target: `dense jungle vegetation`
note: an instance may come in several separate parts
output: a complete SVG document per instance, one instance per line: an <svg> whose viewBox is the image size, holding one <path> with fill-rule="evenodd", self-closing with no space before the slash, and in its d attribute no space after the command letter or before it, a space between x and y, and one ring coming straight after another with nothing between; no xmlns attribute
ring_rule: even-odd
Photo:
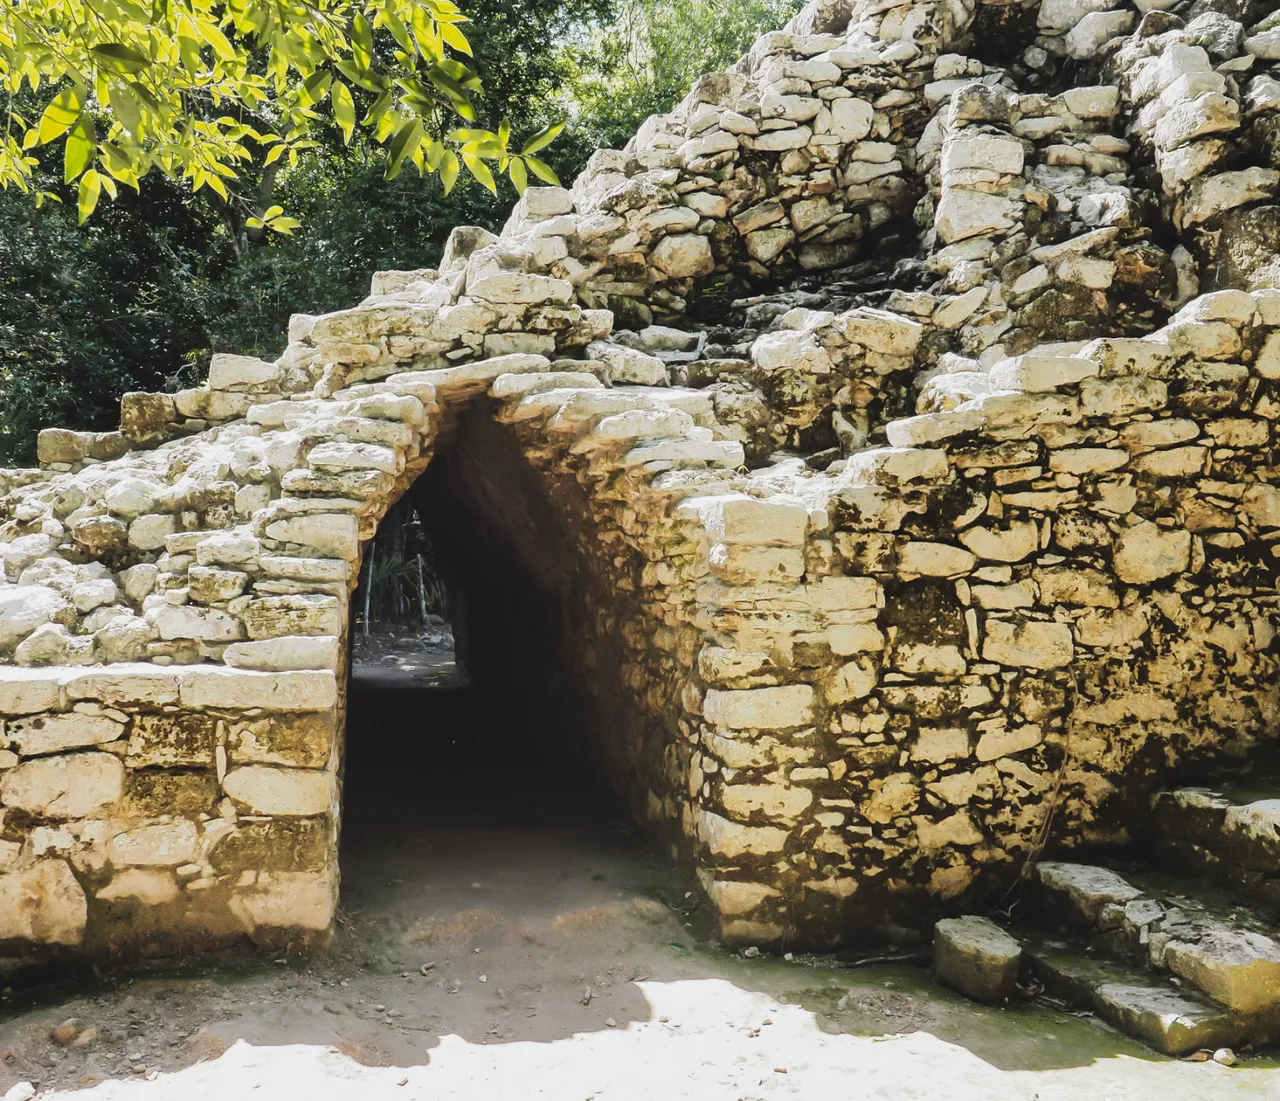
<svg viewBox="0 0 1280 1101"><path fill-rule="evenodd" d="M337 309L361 299L375 269L431 267L454 224L500 228L517 196L509 180L499 179L496 196L464 174L446 197L439 176L406 172L385 180L386 150L358 129L349 142L331 121L295 164L247 165L237 186L252 190L258 209L277 205L302 224L289 235L254 225L242 206L222 200L208 188L196 193L155 171L143 177L137 194L126 187L79 226L75 186L65 184L61 151L38 147L33 184L62 200L39 205L14 186L0 192L0 457L6 465L32 462L36 430L42 427L114 428L121 394L131 389L175 390L200 381L215 350L274 356L280 352L289 314ZM567 184L595 148L622 145L647 114L672 108L699 74L730 66L762 31L781 26L803 0L466 0L467 32L485 88L476 98L481 124L495 129L503 119L520 135L562 121L567 128L540 156Z"/></svg>

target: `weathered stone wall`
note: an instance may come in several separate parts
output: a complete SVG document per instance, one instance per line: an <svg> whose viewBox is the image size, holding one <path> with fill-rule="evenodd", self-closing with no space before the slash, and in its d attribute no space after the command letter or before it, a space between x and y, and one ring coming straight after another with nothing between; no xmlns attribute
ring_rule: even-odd
<svg viewBox="0 0 1280 1101"><path fill-rule="evenodd" d="M1280 412L1280 268L1264 246L1276 213L1279 24L1246 25L1196 3L1180 15L1104 1L1001 5L827 0L761 41L732 73L705 77L674 113L649 120L626 151L601 151L572 189L531 189L500 237L463 227L452 235L439 271L381 273L359 307L293 321L279 360L216 356L207 385L177 394L127 394L119 433L42 432L39 470L4 471L0 642L0 941L15 961L61 951L176 951L240 939L322 938L334 913L349 604L364 545L391 504L479 418L497 422L569 550L556 586L570 629L567 660L608 740L605 756L636 809L699 874L727 938L818 945L889 937L1011 882L1034 848L1125 841L1150 791L1182 765L1258 752L1277 733L1275 540L1280 531L1273 425ZM850 263L877 277L831 310L821 289L777 294L786 279ZM525 545L523 504L484 503Z"/></svg>

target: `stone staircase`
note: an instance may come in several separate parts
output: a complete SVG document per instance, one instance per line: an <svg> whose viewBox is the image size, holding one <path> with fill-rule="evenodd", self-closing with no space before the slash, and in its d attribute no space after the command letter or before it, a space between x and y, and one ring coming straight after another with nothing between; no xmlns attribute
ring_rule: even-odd
<svg viewBox="0 0 1280 1101"><path fill-rule="evenodd" d="M1152 850L1166 865L1192 869L1243 895L1272 914L1280 914L1280 795L1280 779L1263 774L1215 788L1193 787L1156 793L1152 801Z"/></svg>
<svg viewBox="0 0 1280 1101"><path fill-rule="evenodd" d="M1280 944L1271 936L1275 925L1262 913L1210 889L1155 874L1122 874L1102 866L1048 861L1037 867L1032 893L1037 915L1051 931L1024 938L1024 970L1049 995L1073 1006L1091 1009L1114 1027L1164 1053L1184 1056L1200 1049L1268 1044L1280 1039Z"/></svg>
<svg viewBox="0 0 1280 1101"><path fill-rule="evenodd" d="M1201 1051L1256 1050L1280 1044L1280 807L1274 770L1260 769L1225 784L1158 791L1152 796L1150 825L1137 850L1154 865L1046 861L1035 866L1018 918L1004 930L984 918L968 917L940 922L935 937L935 970L940 980L981 1001L1001 1001L1015 994L1015 975L1021 995L1093 1014L1121 1032L1166 1055L1185 1057Z"/></svg>

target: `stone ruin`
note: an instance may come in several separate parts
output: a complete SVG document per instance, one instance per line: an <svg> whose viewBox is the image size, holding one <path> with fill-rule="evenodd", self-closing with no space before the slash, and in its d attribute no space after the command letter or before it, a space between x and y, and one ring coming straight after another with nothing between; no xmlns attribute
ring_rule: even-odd
<svg viewBox="0 0 1280 1101"><path fill-rule="evenodd" d="M380 273L363 303L325 316L295 316L277 361L217 354L206 385L174 394L126 394L118 433L41 432L38 469L2 471L0 656L0 947L9 963L197 951L240 941L322 940L334 920L350 605L364 547L388 509L438 457L557 567L542 578L563 610L568 671L587 703L599 766L678 861L697 874L725 941L800 948L902 942L949 914L994 907L1021 885L1154 979L1084 983L1046 947L1035 957L1039 980L1085 991L1100 1012L1168 1051L1215 1036L1272 1036L1280 1002L1280 947L1257 927L1174 906L1101 867L1037 859L1102 848L1174 855L1280 906L1280 806L1177 785L1215 763L1263 757L1280 726L1277 569L1280 523L1280 15L1245 0L818 0L725 73L704 76L674 112L650 118L625 150L599 150L571 189L530 189L501 233L455 229L438 270ZM1168 985L1170 971L1207 998Z"/></svg>

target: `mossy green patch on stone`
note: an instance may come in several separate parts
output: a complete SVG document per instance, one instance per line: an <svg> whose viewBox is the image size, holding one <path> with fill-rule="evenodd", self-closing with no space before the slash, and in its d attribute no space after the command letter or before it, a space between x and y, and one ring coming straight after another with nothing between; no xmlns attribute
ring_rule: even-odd
<svg viewBox="0 0 1280 1101"><path fill-rule="evenodd" d="M317 871L323 869L329 857L331 829L328 817L278 819L242 823L218 842L210 854L210 862L219 875L234 874L245 870L262 871Z"/></svg>
<svg viewBox="0 0 1280 1101"><path fill-rule="evenodd" d="M164 814L184 814L211 810L217 801L218 789L216 778L212 771L196 770L147 770L131 773L127 776L123 807L124 813L129 816L152 817Z"/></svg>
<svg viewBox="0 0 1280 1101"><path fill-rule="evenodd" d="M216 741L216 720L209 715L192 711L136 715L133 720L128 744L126 762L131 767L213 766Z"/></svg>
<svg viewBox="0 0 1280 1101"><path fill-rule="evenodd" d="M233 724L228 748L230 759L237 763L279 764L291 767L322 768L328 763L335 737L335 721L332 711L275 714L261 720Z"/></svg>

